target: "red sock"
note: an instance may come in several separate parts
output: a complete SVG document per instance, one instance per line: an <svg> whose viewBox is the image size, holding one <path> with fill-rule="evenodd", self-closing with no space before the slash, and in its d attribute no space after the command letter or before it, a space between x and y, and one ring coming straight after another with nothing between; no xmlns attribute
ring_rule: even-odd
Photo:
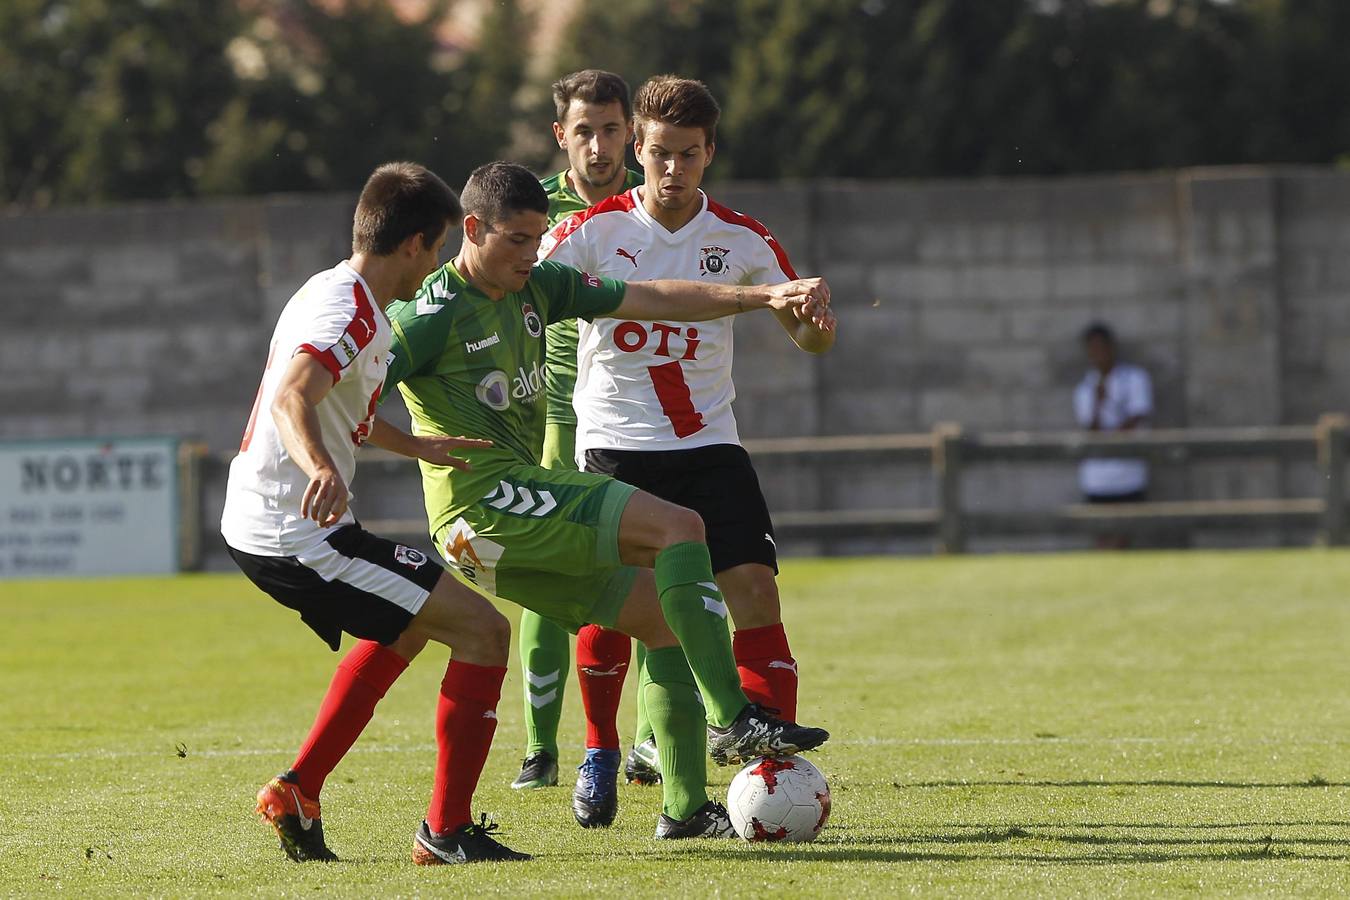
<svg viewBox="0 0 1350 900"><path fill-rule="evenodd" d="M586 716L587 732L586 747L615 750L620 748L617 726L617 715L624 681L631 658L631 639L627 634L593 625L586 625L577 634L576 661L580 690Z"/></svg>
<svg viewBox="0 0 1350 900"><path fill-rule="evenodd" d="M507 668L482 666L455 661L451 659L442 683L436 721L438 756L432 796L427 816L428 827L437 834L449 832L471 821L470 803L490 748L497 722L496 709Z"/></svg>
<svg viewBox="0 0 1350 900"><path fill-rule="evenodd" d="M378 702L407 667L409 663L396 653L373 641L359 641L339 663L312 727L291 769L302 792L311 799L318 799L325 780L355 742L371 718Z"/></svg>
<svg viewBox="0 0 1350 900"><path fill-rule="evenodd" d="M736 630L733 635L733 651L744 692L751 701L779 710L779 717L794 722L796 715L798 683L796 660L792 657L782 623L757 628Z"/></svg>

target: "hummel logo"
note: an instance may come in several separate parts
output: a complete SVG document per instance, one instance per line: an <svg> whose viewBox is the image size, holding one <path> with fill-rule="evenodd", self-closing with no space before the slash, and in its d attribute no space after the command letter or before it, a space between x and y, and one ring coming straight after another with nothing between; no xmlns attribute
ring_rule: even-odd
<svg viewBox="0 0 1350 900"><path fill-rule="evenodd" d="M718 600L712 597L705 596L702 598L706 610L713 613L723 619L727 618L728 611L726 603Z"/></svg>
<svg viewBox="0 0 1350 900"><path fill-rule="evenodd" d="M629 253L626 249L621 248L616 249L616 254L629 260L634 265L635 269L638 268L637 255L641 253L643 249L640 249L633 253Z"/></svg>
<svg viewBox="0 0 1350 900"><path fill-rule="evenodd" d="M307 831L310 830L313 824L313 819L309 817L305 814L300 796L293 786L291 792L296 804L297 813L302 829Z"/></svg>

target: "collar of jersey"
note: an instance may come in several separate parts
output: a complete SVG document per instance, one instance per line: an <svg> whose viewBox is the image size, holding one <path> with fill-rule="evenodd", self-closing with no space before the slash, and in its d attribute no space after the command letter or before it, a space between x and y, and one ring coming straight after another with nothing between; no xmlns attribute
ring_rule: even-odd
<svg viewBox="0 0 1350 900"><path fill-rule="evenodd" d="M387 323L389 321L384 309L375 301L375 295L369 285L361 274L351 266L349 260L343 260L338 265L338 267L346 270L361 286L370 300L372 308L375 310L380 319Z"/></svg>
<svg viewBox="0 0 1350 900"><path fill-rule="evenodd" d="M570 167L557 173L556 177L560 186L562 196L579 204L585 209L591 205L574 189L568 177ZM643 175L625 166L624 188L620 193L626 192L644 183Z"/></svg>
<svg viewBox="0 0 1350 900"><path fill-rule="evenodd" d="M670 232L665 226L654 219L646 209L639 191L639 185L630 190L634 203L634 214L665 243L673 245L682 243L698 233L697 224L703 216L708 215L708 196L699 188L700 209L690 220L676 232Z"/></svg>
<svg viewBox="0 0 1350 900"><path fill-rule="evenodd" d="M445 264L444 269L454 288L460 293L471 292L490 302L497 302L473 285L459 272L452 259ZM504 300L512 294L508 293L499 299Z"/></svg>

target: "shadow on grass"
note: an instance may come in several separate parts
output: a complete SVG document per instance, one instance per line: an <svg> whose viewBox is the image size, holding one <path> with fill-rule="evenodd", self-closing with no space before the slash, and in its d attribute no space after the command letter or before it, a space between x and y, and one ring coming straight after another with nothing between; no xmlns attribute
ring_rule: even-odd
<svg viewBox="0 0 1350 900"><path fill-rule="evenodd" d="M1315 777L1304 781L1282 782L1210 781L1193 781L1160 779L1138 780L1087 780L1065 781L1037 780L955 780L900 783L892 782L891 786L896 789L917 788L986 787L1102 788L1121 787L1159 787L1235 789L1308 788L1350 788L1350 782L1331 782Z"/></svg>
<svg viewBox="0 0 1350 900"><path fill-rule="evenodd" d="M1176 825L1107 824L1035 824L997 828L957 825L954 832L888 836L841 836L839 844L818 844L809 848L787 845L754 848L746 852L754 859L855 862L976 862L1001 861L1064 865L1097 866L1132 864L1282 860L1350 862L1350 853L1312 852L1318 847L1348 848L1344 837L1277 837L1271 834L1222 837L1211 834L1214 828L1284 828L1309 825L1350 827L1350 822L1285 822ZM1099 833L1101 828L1153 829L1185 832L1195 828L1197 835L1152 836L1133 833L1114 836ZM954 846L960 850L924 849L924 845ZM1036 852L1015 847L1019 844L1036 845Z"/></svg>

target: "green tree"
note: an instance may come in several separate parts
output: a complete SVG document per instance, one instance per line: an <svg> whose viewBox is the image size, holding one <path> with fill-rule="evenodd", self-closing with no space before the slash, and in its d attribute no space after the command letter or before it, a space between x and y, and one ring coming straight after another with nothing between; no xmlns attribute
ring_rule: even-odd
<svg viewBox="0 0 1350 900"><path fill-rule="evenodd" d="M191 193L194 171L208 147L205 131L231 91L231 76L222 51L242 20L232 4L203 4L186 0L141 0L132 3L107 0L9 0L0 6L0 164L4 201L26 204L103 201L132 197L164 197Z"/></svg>
<svg viewBox="0 0 1350 900"><path fill-rule="evenodd" d="M423 20L405 21L379 0L353 0L335 12L306 2L280 2L231 48L242 86L211 131L214 147L203 174L203 189L212 193L347 189L358 187L374 166L391 159L413 159L429 166L455 185L476 165L499 154L506 141L511 120L511 100L524 75L519 51L527 26L514 0L497 4L485 20L480 46L455 55L438 43L435 25L445 15L446 3L432 4Z"/></svg>

